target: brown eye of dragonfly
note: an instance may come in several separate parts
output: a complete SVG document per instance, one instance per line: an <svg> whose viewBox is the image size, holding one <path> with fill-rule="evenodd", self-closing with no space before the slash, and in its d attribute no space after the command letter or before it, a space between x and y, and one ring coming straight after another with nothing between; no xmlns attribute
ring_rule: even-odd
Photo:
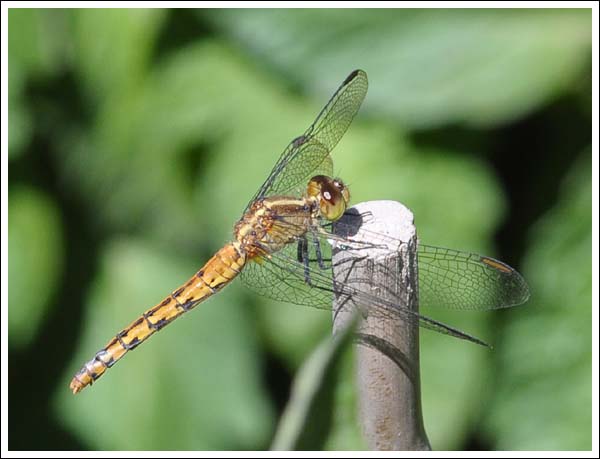
<svg viewBox="0 0 600 459"><path fill-rule="evenodd" d="M333 184L341 193L346 205L349 203L350 199L350 195L348 187L339 179L337 178L333 180Z"/></svg>
<svg viewBox="0 0 600 459"><path fill-rule="evenodd" d="M312 178L309 183L307 189L308 196L315 197L319 200L320 212L322 216L329 220L336 220L340 218L346 209L346 206L349 199L349 194L346 188L340 180L335 180L323 175L319 175Z"/></svg>

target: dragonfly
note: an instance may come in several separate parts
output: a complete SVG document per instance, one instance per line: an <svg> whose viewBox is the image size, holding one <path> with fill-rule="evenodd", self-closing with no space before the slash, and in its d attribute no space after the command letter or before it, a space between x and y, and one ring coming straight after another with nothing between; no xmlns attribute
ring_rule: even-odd
<svg viewBox="0 0 600 459"><path fill-rule="evenodd" d="M360 290L349 283L334 281L331 249L332 241L344 243L343 231L333 230L333 223L339 224L348 208L350 197L349 189L342 180L333 176L333 162L330 154L347 130L365 98L368 87L367 74L360 69L349 74L305 132L291 141L260 188L249 202L233 230L233 239L219 250L186 282L119 332L73 376L69 387L75 395L94 382L125 355L176 319L217 293L237 277L247 286L260 294L277 300L331 310L334 297L344 296L368 311L383 317L398 317L410 323L458 338L484 345L480 339L374 294ZM491 310L522 304L529 298L529 289L523 277L512 267L494 258L456 250L419 244L417 251L420 306L440 306L458 309Z"/></svg>

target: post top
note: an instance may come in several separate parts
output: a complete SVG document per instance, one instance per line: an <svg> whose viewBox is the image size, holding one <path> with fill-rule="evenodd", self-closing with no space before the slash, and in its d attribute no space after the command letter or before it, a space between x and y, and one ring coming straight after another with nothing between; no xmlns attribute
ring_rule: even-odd
<svg viewBox="0 0 600 459"><path fill-rule="evenodd" d="M346 212L339 220L334 223L334 233L352 240L359 241L363 244L355 244L343 242L343 248L340 241L331 241L333 249L349 249L353 252L368 250L369 257L374 258L389 256L389 252L398 252L401 246L414 238L416 231L413 213L405 206L399 202L387 200L361 202L350 208ZM365 243L372 243L369 247L365 247Z"/></svg>

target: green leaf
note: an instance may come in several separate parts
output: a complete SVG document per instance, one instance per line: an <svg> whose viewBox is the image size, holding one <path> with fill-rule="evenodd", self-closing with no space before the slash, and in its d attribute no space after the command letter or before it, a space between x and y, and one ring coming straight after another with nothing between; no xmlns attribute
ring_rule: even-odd
<svg viewBox="0 0 600 459"><path fill-rule="evenodd" d="M540 220L531 233L531 247L525 261L524 273L530 284L532 295L527 305L507 315L508 324L501 334L504 345L499 351L496 393L486 424L487 429L497 440L496 447L500 449L531 450L590 450L592 446L592 339L591 334L592 312L592 264L591 253L592 231L591 210L592 202L591 167L591 150L586 150L563 184L559 203Z"/></svg>
<svg viewBox="0 0 600 459"><path fill-rule="evenodd" d="M87 306L82 341L75 344L78 350L55 400L56 408L71 430L92 449L154 450L259 449L266 445L273 420L271 409L260 380L257 341L247 309L228 288L167 327L125 357L90 388L73 397L68 388L69 380L76 370L120 330L188 279L199 268L188 261L158 251L151 246L138 240L127 239L111 242L104 252L100 274Z"/></svg>
<svg viewBox="0 0 600 459"><path fill-rule="evenodd" d="M359 420L357 395L358 391L357 384L356 355L354 351L354 346L348 346L339 363L340 367L338 380L335 389L331 431L329 435L324 449L333 451L366 450L367 446L360 427Z"/></svg>
<svg viewBox="0 0 600 459"><path fill-rule="evenodd" d="M31 114L23 100L24 83L24 79L21 67L17 61L11 61L11 65L8 73L9 84L8 107L9 112L8 121L8 138L9 142L8 149L8 154L9 160L17 158L22 152L30 140L33 132L33 122Z"/></svg>
<svg viewBox="0 0 600 459"><path fill-rule="evenodd" d="M30 140L33 132L32 117L25 100L24 92L28 82L39 82L57 74L63 65L67 51L65 46L66 26L66 14L60 10L44 9L26 9L10 8L8 12L8 54L9 66L8 71L9 81L8 85L9 93L9 158L13 159L17 157Z"/></svg>
<svg viewBox="0 0 600 459"><path fill-rule="evenodd" d="M65 40L67 29L66 19L68 14L61 10L44 9L40 8L9 8L8 13L9 30L8 45L8 54L11 65L17 63L22 69L23 77L37 79L53 75L58 71L63 63L63 58L66 53Z"/></svg>
<svg viewBox="0 0 600 459"><path fill-rule="evenodd" d="M21 348L26 347L31 342L45 318L61 277L63 261L62 225L57 207L46 195L33 188L21 186L10 189L8 215L9 285L8 294L9 306L8 315L9 345Z"/></svg>
<svg viewBox="0 0 600 459"><path fill-rule="evenodd" d="M591 49L591 10L547 9L484 9L310 10L243 10L227 9L202 13L250 52L286 73L290 79L325 97L339 80L339 74L359 67L367 71L371 84L367 104L368 109L394 119L411 129L429 127L452 123L489 126L518 118L555 98L588 69Z"/></svg>
<svg viewBox="0 0 600 459"><path fill-rule="evenodd" d="M302 366L294 382L290 400L280 421L271 450L321 450L323 446L333 411L334 393L339 380L340 360L342 354L352 341L353 331L356 324L349 321L349 325L333 337L326 338L309 357Z"/></svg>
<svg viewBox="0 0 600 459"><path fill-rule="evenodd" d="M89 9L75 10L73 39L75 64L90 96L95 102L113 103L120 98L129 96L128 91L133 90L142 82L147 72L156 38L165 15L165 10L159 9Z"/></svg>
<svg viewBox="0 0 600 459"><path fill-rule="evenodd" d="M235 193L235 187L229 187L217 197L210 187L213 180L223 181L220 177L212 177L210 167L222 157L218 146L231 135L238 139L248 131L236 132L237 121L253 119L253 107L260 106L261 96L268 87L265 82L257 89L256 79L226 47L212 43L191 46L171 55L142 82L123 97L102 106L91 133L83 133L71 144L64 146L58 159L73 185L81 188L94 207L108 224L117 228L143 228L145 232L165 240L176 241L184 248L198 247L199 235L215 235L214 240L222 241L222 234L229 234L243 207L243 198ZM221 201L227 202L213 218L205 219L205 211L214 214L215 205L221 205ZM227 231L212 232L216 224ZM207 196L213 196L218 202L207 202ZM226 180L241 178L230 173ZM248 156L254 151L245 149Z"/></svg>
<svg viewBox="0 0 600 459"><path fill-rule="evenodd" d="M475 427L475 422L481 414L489 386L490 368L494 358L494 351L468 342L443 336L421 329L421 383L423 414L425 429L433 450L458 450L463 446L465 437ZM482 338L486 339L486 334L482 333L490 319L489 314L472 315L465 312L445 315L436 314L436 318L450 325ZM421 313L429 314L424 309Z"/></svg>

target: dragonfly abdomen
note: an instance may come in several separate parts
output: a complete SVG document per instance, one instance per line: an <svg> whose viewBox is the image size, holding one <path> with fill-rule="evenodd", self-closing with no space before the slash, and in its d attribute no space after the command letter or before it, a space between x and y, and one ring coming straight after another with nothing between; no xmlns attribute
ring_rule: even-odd
<svg viewBox="0 0 600 459"><path fill-rule="evenodd" d="M100 377L129 351L134 349L156 332L218 291L226 285L239 274L246 261L246 255L240 248L238 242L233 242L220 249L193 277L158 304L145 312L135 321L116 335L112 340L81 368L71 381L70 388L76 394Z"/></svg>

